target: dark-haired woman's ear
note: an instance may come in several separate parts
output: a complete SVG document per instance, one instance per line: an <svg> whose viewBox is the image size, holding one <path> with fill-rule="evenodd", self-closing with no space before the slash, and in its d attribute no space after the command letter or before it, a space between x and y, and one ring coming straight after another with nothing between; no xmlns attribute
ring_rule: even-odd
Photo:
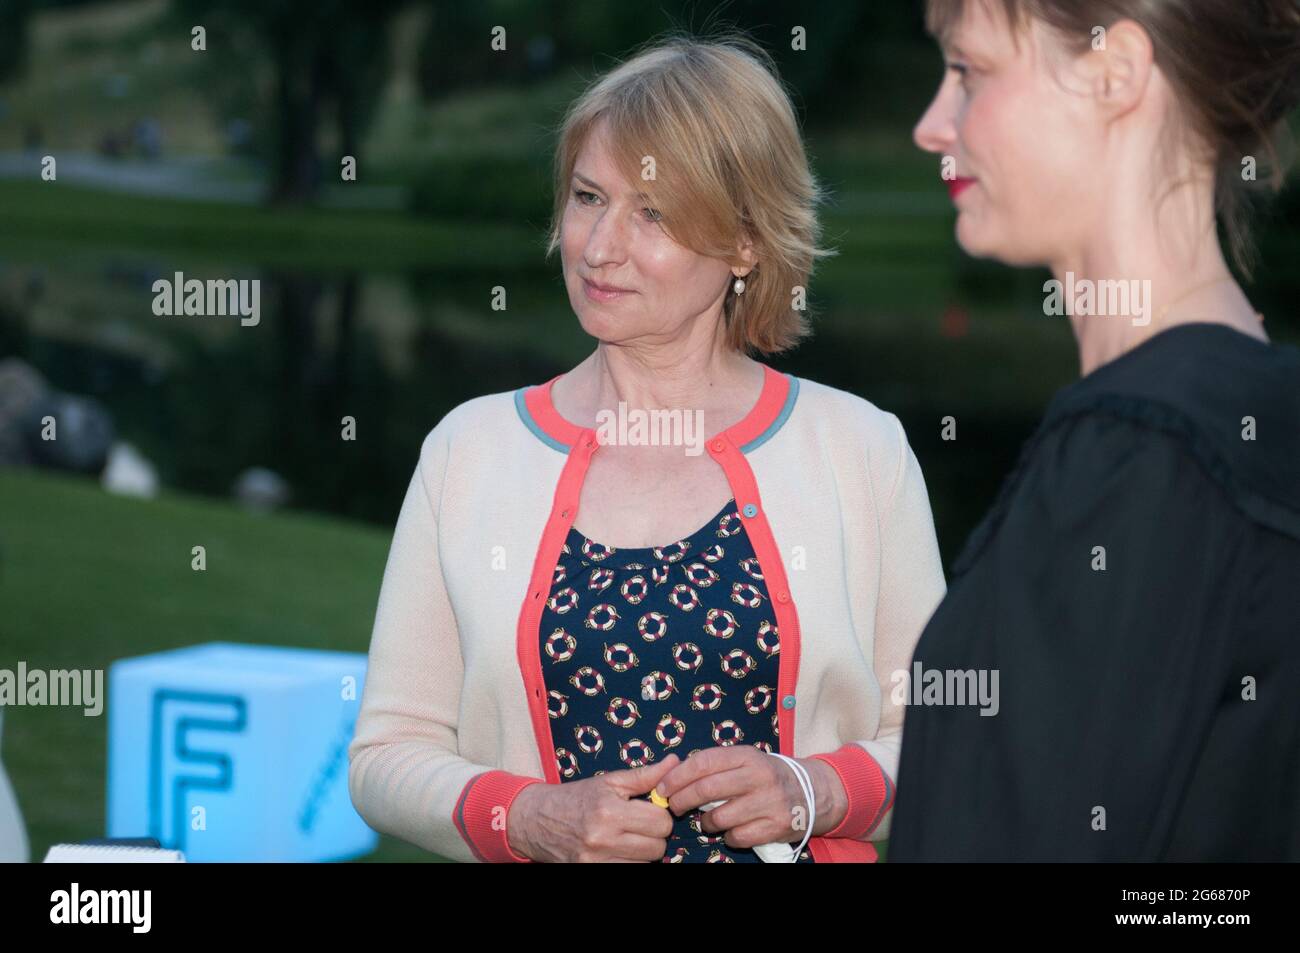
<svg viewBox="0 0 1300 953"><path fill-rule="evenodd" d="M1092 48L1082 59L1081 67L1095 101L1109 118L1116 118L1138 107L1142 102L1150 82L1154 64L1154 50L1150 37L1144 28L1132 20L1125 19L1118 21L1108 28L1097 27L1092 40Z"/></svg>

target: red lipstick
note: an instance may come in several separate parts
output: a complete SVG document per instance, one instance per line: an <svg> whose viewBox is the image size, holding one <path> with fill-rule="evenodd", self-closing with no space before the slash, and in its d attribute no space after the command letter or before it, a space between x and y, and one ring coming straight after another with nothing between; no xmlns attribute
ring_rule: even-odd
<svg viewBox="0 0 1300 953"><path fill-rule="evenodd" d="M951 199L954 201L969 187L974 184L977 180L973 178L960 177L947 181L947 184Z"/></svg>

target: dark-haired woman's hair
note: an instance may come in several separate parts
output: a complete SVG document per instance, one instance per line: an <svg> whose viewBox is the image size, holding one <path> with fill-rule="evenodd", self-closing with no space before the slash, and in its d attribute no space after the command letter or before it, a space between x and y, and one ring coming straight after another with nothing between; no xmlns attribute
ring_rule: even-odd
<svg viewBox="0 0 1300 953"><path fill-rule="evenodd" d="M1275 192L1281 187L1286 169L1284 139L1286 117L1300 104L1300 0L976 0L1001 4L1009 23L1018 28L1030 18L1042 21L1064 36L1076 38L1080 53L1090 47L1093 30L1128 18L1142 26L1152 40L1156 63L1171 83L1192 125L1212 154L1215 170L1215 205L1235 264L1248 276L1254 251L1249 228L1250 196L1241 169L1245 157L1254 155L1265 174L1262 180ZM946 36L961 19L967 0L927 0L927 26L938 37Z"/></svg>

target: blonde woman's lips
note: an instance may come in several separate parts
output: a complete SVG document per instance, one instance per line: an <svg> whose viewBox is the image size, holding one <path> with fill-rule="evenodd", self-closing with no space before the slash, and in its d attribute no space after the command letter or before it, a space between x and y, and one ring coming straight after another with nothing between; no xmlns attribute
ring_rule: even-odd
<svg viewBox="0 0 1300 953"><path fill-rule="evenodd" d="M627 289L616 288L611 286L604 286L598 285L584 278L583 282L585 295L592 300L599 301L611 301L635 293Z"/></svg>

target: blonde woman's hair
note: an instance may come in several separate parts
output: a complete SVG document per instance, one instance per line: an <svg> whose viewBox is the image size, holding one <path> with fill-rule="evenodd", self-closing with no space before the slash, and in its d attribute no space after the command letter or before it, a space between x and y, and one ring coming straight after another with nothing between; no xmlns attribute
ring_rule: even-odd
<svg viewBox="0 0 1300 953"><path fill-rule="evenodd" d="M592 128L604 121L613 163L660 214L662 227L673 240L697 253L742 265L737 246L745 237L752 242L756 260L742 295L735 294L730 277L723 307L728 344L739 351L770 354L788 350L812 332L807 319L807 287L816 259L836 252L818 247L821 231L815 208L826 196L810 169L791 101L767 52L747 37L734 33L708 40L675 34L655 41L592 83L569 110L559 131L555 159L554 206L546 257L557 249L576 160Z"/></svg>

